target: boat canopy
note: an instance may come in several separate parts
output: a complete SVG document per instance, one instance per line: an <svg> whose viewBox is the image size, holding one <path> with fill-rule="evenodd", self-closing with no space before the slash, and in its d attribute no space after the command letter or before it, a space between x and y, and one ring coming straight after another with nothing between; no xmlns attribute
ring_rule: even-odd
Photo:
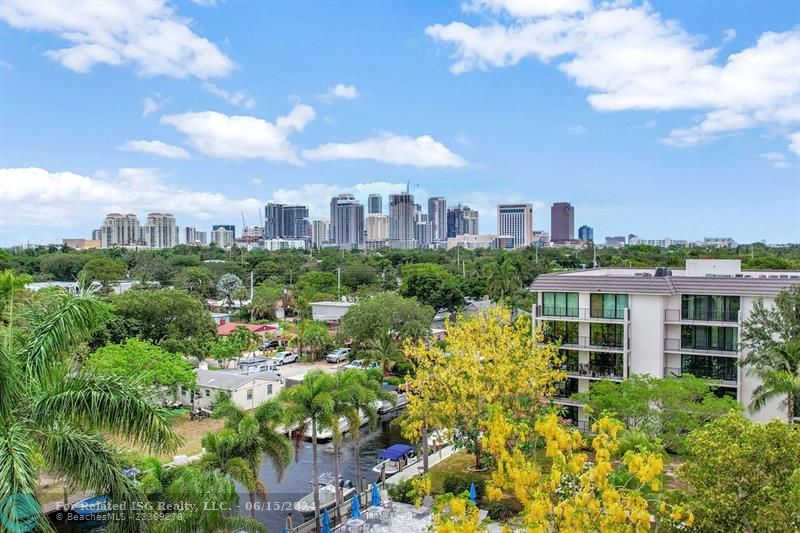
<svg viewBox="0 0 800 533"><path fill-rule="evenodd" d="M382 459L388 459L394 461L396 461L415 449L413 447L405 444L395 444L383 450L378 453L378 457Z"/></svg>

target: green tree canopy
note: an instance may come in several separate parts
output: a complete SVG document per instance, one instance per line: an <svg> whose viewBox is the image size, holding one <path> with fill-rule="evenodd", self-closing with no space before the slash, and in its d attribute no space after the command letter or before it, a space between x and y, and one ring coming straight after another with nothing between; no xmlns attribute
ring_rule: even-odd
<svg viewBox="0 0 800 533"><path fill-rule="evenodd" d="M216 335L216 325L203 302L181 290L171 289L149 289L145 290L129 290L111 298L115 316L118 318L110 328L110 341L118 343L130 337L137 337L161 346L169 351L198 356L204 356L206 343Z"/></svg>
<svg viewBox="0 0 800 533"><path fill-rule="evenodd" d="M181 270L176 276L174 282L176 287L182 288L200 297L210 297L213 293L215 285L215 281L214 277L206 267L200 266L189 266Z"/></svg>
<svg viewBox="0 0 800 533"><path fill-rule="evenodd" d="M117 376L127 380L138 380L151 385L166 387L175 392L179 385L188 389L193 389L196 384L196 377L192 365L185 360L180 354L169 352L147 341L132 338L126 340L119 344L109 344L94 352L90 357L87 363L88 367L94 371L103 374Z"/></svg>
<svg viewBox="0 0 800 533"><path fill-rule="evenodd" d="M375 336L377 332L390 331L398 340L427 338L430 334L431 322L435 313L433 308L421 304L414 299L406 298L394 293L384 293L362 301L351 307L341 320L341 335L352 340L354 348L358 351L366 350L371 347L371 341Z"/></svg>
<svg viewBox="0 0 800 533"><path fill-rule="evenodd" d="M724 532L768 531L781 532L796 531L800 523L800 426L775 420L766 424L751 422L737 412L731 412L691 432L687 439L688 458L679 472L681 478L688 486L688 504L695 514L697 531Z"/></svg>
<svg viewBox="0 0 800 533"><path fill-rule="evenodd" d="M630 428L640 430L651 438L656 439L668 450L679 453L685 450L685 436L691 431L733 410L741 410L741 406L733 399L727 396L717 397L712 390L709 382L689 375L678 378L657 378L647 375L636 374L619 383L607 380L593 382L589 392L574 394L576 400L585 403L587 409L594 417L611 416L623 422Z"/></svg>
<svg viewBox="0 0 800 533"><path fill-rule="evenodd" d="M456 277L440 265L427 263L407 265L403 267L401 273L402 282L400 288L400 295L409 298L415 298L421 303L437 309L446 309L455 310L461 308L464 303L463 294L461 290L461 284Z"/></svg>
<svg viewBox="0 0 800 533"><path fill-rule="evenodd" d="M85 254L72 252L70 253L57 253L44 256L40 262L40 268L42 276L50 279L62 281L72 281L77 279L78 275L91 256Z"/></svg>
<svg viewBox="0 0 800 533"><path fill-rule="evenodd" d="M88 280L100 283L102 290L107 293L110 289L110 283L119 280L124 279L126 275L126 265L120 261L112 259L106 256L98 256L91 259L86 262L82 271Z"/></svg>

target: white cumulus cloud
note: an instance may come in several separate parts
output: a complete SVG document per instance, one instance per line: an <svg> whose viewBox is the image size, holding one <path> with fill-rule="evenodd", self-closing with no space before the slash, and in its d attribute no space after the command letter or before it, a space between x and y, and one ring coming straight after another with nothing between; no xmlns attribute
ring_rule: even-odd
<svg viewBox="0 0 800 533"><path fill-rule="evenodd" d="M302 157L309 160L371 160L383 163L421 167L462 167L467 164L462 157L449 150L445 145L428 135L423 135L415 138L383 132L379 136L352 143L328 143L313 149L302 150Z"/></svg>
<svg viewBox="0 0 800 533"><path fill-rule="evenodd" d="M589 90L588 102L596 109L602 111L642 110L699 110L706 114L698 123L673 130L663 140L667 145L686 146L700 144L743 129L765 126L785 129L800 122L800 75L800 29L781 32L765 32L749 47L720 58L720 48L702 47L702 37L688 33L678 22L665 19L648 4L634 5L628 2L525 2L521 0L476 0L465 5L465 11L489 15L489 21L475 26L461 21L429 26L426 30L428 36L454 48L451 72L459 75L471 70L510 67L527 58L553 63L577 85ZM736 33L726 29L722 42L728 42Z"/></svg>
<svg viewBox="0 0 800 533"><path fill-rule="evenodd" d="M775 168L788 168L792 166L790 162L787 159L786 154L779 152L768 152L760 154L760 157L768 161L771 166Z"/></svg>
<svg viewBox="0 0 800 533"><path fill-rule="evenodd" d="M98 64L117 66L130 64L135 66L139 74L146 76L164 75L177 78L196 77L202 79L225 76L234 68L234 64L215 44L190 30L190 20L178 16L173 8L162 0L95 1L89 0L54 1L6 0L0 4L0 18L15 28L56 34L69 43L67 47L46 52L47 56L73 71L85 73Z"/></svg>
<svg viewBox="0 0 800 533"><path fill-rule="evenodd" d="M166 158L184 160L191 158L190 154L183 148L155 140L135 140L128 141L118 147L120 150L141 152Z"/></svg>
<svg viewBox="0 0 800 533"><path fill-rule="evenodd" d="M304 164L297 156L297 149L290 142L288 137L293 133L302 131L315 117L315 110L308 105L297 104L287 116L278 117L274 124L254 116L230 116L214 111L195 112L162 116L160 120L163 124L171 125L187 136L189 144L202 153L212 157L227 159L254 159L258 158L274 162L283 162L298 165Z"/></svg>
<svg viewBox="0 0 800 533"><path fill-rule="evenodd" d="M790 151L796 155L800 156L800 131L792 133L788 136L790 143L789 147Z"/></svg>
<svg viewBox="0 0 800 533"><path fill-rule="evenodd" d="M204 82L203 87L206 91L219 97L231 104L238 107L242 107L246 109L252 109L255 105L255 100L246 93L242 91L228 91L217 86L209 82Z"/></svg>
<svg viewBox="0 0 800 533"><path fill-rule="evenodd" d="M357 98L359 95L358 89L353 85L349 85L340 83L329 88L327 92L318 96L319 99L326 102L330 102L335 99L344 99L351 100Z"/></svg>

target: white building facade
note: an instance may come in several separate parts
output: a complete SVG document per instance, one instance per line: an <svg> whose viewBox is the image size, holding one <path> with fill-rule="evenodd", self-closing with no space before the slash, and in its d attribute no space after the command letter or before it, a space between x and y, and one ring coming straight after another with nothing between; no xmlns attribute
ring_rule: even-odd
<svg viewBox="0 0 800 533"><path fill-rule="evenodd" d="M522 204L502 204L497 206L497 232L501 235L508 235L514 237L515 247L527 247L531 245L533 240L533 206L529 203Z"/></svg>
<svg viewBox="0 0 800 533"><path fill-rule="evenodd" d="M141 228L142 240L147 247L157 249L170 248L176 246L179 241L179 229L177 225L175 217L169 213L149 213L147 216L147 223Z"/></svg>
<svg viewBox="0 0 800 533"><path fill-rule="evenodd" d="M605 268L540 275L530 288L538 296L533 311L534 326L541 326L548 340L560 340L568 378L560 384L556 400L567 408L569 418L581 425L589 423L580 403L570 399L571 394L588 391L593 381L604 379L621 381L634 374L647 374L657 377L679 377L684 374L713 380L718 387L715 392L735 398L744 405L748 405L759 382L738 364L743 355L740 344L742 326L758 298L770 307L780 291L800 282L800 272L742 271L739 260L687 260L685 269L639 269ZM776 399L757 412L748 414L752 420L767 421L776 418L787 420L786 408Z"/></svg>

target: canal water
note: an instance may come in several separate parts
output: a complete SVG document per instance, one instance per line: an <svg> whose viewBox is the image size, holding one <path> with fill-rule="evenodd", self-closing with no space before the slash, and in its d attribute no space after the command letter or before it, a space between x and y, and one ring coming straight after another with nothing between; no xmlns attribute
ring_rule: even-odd
<svg viewBox="0 0 800 533"><path fill-rule="evenodd" d="M291 511L294 525L301 523L304 519L297 513L292 511L292 504L311 491L312 453L311 443L303 441L293 443L295 450L293 461L284 472L282 479L278 480L271 462L265 458L261 468L260 479L264 484L268 492L267 500L256 504L256 518L266 526L269 532L280 532L285 525L287 517ZM360 428L360 448L361 476L371 483L379 476L371 470L379 461L377 457L378 452L392 444L408 442L400 434L399 424L395 422L399 413L381 416L376 430L370 431L367 426ZM343 479L355 482L357 478L355 470L355 447L353 439L348 434L341 446L340 459L340 468ZM100 533L106 531L102 524L87 522L63 521L54 525L57 532L64 533ZM333 454L329 443L321 443L318 449L319 473L333 472ZM239 514L250 515L248 494L238 485L240 497Z"/></svg>

